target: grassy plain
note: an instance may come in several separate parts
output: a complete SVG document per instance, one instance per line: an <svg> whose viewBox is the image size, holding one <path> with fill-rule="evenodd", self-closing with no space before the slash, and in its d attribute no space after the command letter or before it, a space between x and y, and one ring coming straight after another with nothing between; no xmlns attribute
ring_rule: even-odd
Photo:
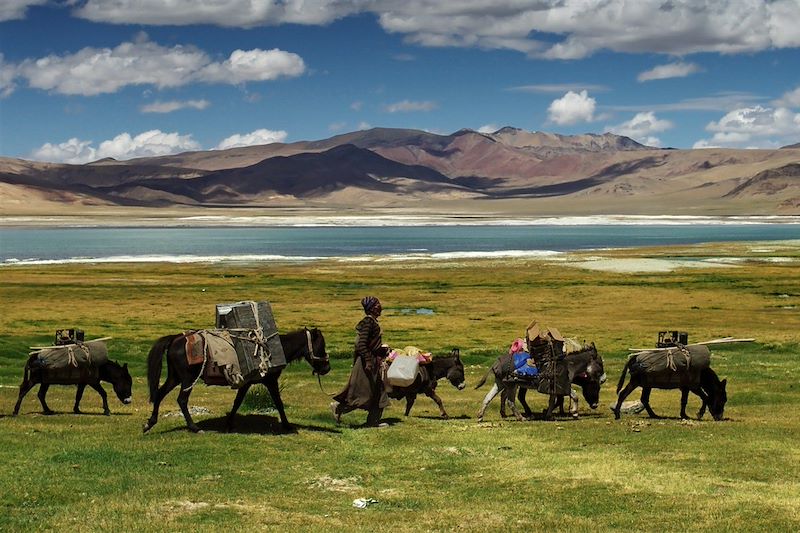
<svg viewBox="0 0 800 533"><path fill-rule="evenodd" d="M327 262L296 265L107 265L4 267L0 272L0 530L238 531L242 530L333 531L505 530L546 531L800 531L799 363L800 349L800 248L740 244L602 252L606 258L749 257L734 266L634 274L588 271L555 262L533 260L354 264ZM420 397L409 419L396 402L385 413L389 429L360 429L366 413L348 413L339 427L331 419L328 402L305 362L289 367L282 379L284 401L297 433L281 434L274 415L241 412L236 434L222 433L222 420L235 394L227 388L199 386L189 402L211 412L197 418L205 434L190 434L176 412L175 391L164 401L160 423L146 436L140 430L148 414L144 359L155 337L185 329L213 326L214 303L250 299L270 299L282 331L313 324L324 330L334 369L322 382L333 393L346 382L360 298L367 293L380 296L386 309L383 319L384 340L395 346L413 344L441 354L460 346L472 385L534 316L571 337L595 341L605 359L609 379L596 412L582 406L582 419L551 422L500 420L497 399L480 425L474 418L486 389L457 391L442 381L439 389L452 420L439 420L434 402ZM629 346L650 346L658 329L687 329L693 341L725 336L756 337L757 343L715 347L711 364L728 381L727 421L679 421L677 391L654 391L652 404L665 420L628 415L615 422L608 409ZM101 416L100 399L89 389L83 399L84 416L70 414L74 390L52 386L47 401L60 414L43 417L34 391L25 399L20 416L11 417L28 345L48 344L56 327L82 327L90 338L108 336L113 358L129 363L134 377L134 403L126 407L113 399L111 417ZM362 511L351 506L358 496L379 501ZM759 260L774 254L794 259L785 263ZM528 401L543 407L545 397L533 394Z"/></svg>

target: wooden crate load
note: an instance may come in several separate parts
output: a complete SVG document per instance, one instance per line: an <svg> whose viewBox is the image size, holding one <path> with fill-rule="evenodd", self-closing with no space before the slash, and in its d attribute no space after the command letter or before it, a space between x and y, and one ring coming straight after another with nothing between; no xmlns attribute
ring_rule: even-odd
<svg viewBox="0 0 800 533"><path fill-rule="evenodd" d="M528 350L539 369L540 380L537 391L543 394L565 396L570 394L570 383L567 365L565 361L564 344L565 340L557 329L545 327L533 320L526 329L526 341Z"/></svg>
<svg viewBox="0 0 800 533"><path fill-rule="evenodd" d="M255 381L264 376L271 369L277 369L286 366L286 361L271 307L268 301L243 301L235 303L222 303L216 305L216 328L226 328L230 333L239 362L242 375L246 381Z"/></svg>

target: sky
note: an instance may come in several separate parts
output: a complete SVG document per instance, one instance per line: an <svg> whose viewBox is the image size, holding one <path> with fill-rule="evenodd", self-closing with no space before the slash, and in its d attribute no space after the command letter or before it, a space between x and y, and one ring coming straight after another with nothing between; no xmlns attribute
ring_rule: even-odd
<svg viewBox="0 0 800 533"><path fill-rule="evenodd" d="M775 148L800 141L800 0L17 0L1 0L0 5L0 155L51 162L84 163L106 157L121 159L279 142L323 139L337 134L376 127L411 128L446 135L465 128L489 133L505 126L567 135L612 132L652 146L682 148Z"/></svg>

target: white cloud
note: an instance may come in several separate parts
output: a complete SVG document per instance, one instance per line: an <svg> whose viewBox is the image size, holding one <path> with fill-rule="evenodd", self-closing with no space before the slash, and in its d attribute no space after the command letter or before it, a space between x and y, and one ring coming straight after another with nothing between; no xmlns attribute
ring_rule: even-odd
<svg viewBox="0 0 800 533"><path fill-rule="evenodd" d="M84 5L74 10L76 16L98 22L106 22L123 24L169 25L212 24L229 27L240 27L249 28L258 26L291 23L311 25L323 25L358 11L356 3L344 0L112 0L88 0Z"/></svg>
<svg viewBox="0 0 800 533"><path fill-rule="evenodd" d="M224 63L211 63L204 67L198 74L200 80L209 82L230 83L236 84L249 81L262 81L271 80L281 77L295 77L301 75L305 70L305 65L301 57L296 54L276 49L267 50L255 49L249 51L235 50Z"/></svg>
<svg viewBox="0 0 800 533"><path fill-rule="evenodd" d="M0 52L0 98L4 98L10 95L15 90L15 83L14 81L17 76L16 69L14 65L5 62L3 54Z"/></svg>
<svg viewBox="0 0 800 533"><path fill-rule="evenodd" d="M800 135L800 113L796 113L784 107L773 108L757 106L736 109L726 114L718 121L712 121L706 126L706 130L715 133L710 139L701 139L694 144L695 148L718 146L727 147L772 147L784 144L795 143Z"/></svg>
<svg viewBox="0 0 800 533"><path fill-rule="evenodd" d="M331 132L338 132L342 131L347 127L347 123L343 121L342 122L338 122L332 123L328 125L328 130Z"/></svg>
<svg viewBox="0 0 800 533"><path fill-rule="evenodd" d="M590 122L594 120L594 115L596 103L595 99L588 96L588 92L584 90L577 93L571 91L567 92L562 98L554 100L550 105L548 109L548 121L560 125L568 125L575 124L579 122Z"/></svg>
<svg viewBox="0 0 800 533"><path fill-rule="evenodd" d="M59 163L80 164L86 163L97 159L96 154L96 149L91 146L92 141L82 141L77 138L70 138L68 141L57 144L46 143L32 152L31 159L35 160Z"/></svg>
<svg viewBox="0 0 800 533"><path fill-rule="evenodd" d="M796 108L800 108L800 86L791 91L784 93L782 97L774 102L774 105L778 107ZM2 58L0 55L0 61Z"/></svg>
<svg viewBox="0 0 800 533"><path fill-rule="evenodd" d="M158 101L145 105L141 107L141 112L146 113L168 113L186 108L201 110L206 109L210 104L210 102L204 99L198 100L174 101L168 101L164 102Z"/></svg>
<svg viewBox="0 0 800 533"><path fill-rule="evenodd" d="M489 134L494 133L500 129L500 127L495 124L487 124L478 128L478 133Z"/></svg>
<svg viewBox="0 0 800 533"><path fill-rule="evenodd" d="M673 127L673 123L667 120L658 119L654 112L643 112L637 114L630 120L614 126L606 126L605 130L616 134L629 137L643 144L650 146L661 146L661 140L652 134L664 131Z"/></svg>
<svg viewBox="0 0 800 533"><path fill-rule="evenodd" d="M650 70L641 72L636 79L640 82L664 79L686 77L702 70L698 65L693 63L678 62L657 66Z"/></svg>
<svg viewBox="0 0 800 533"><path fill-rule="evenodd" d="M361 110L363 106L363 102L361 101L355 101L350 104L350 109L354 111L359 111Z"/></svg>
<svg viewBox="0 0 800 533"><path fill-rule="evenodd" d="M220 150L232 148L267 144L279 142L284 142L288 135L287 131L279 130L275 131L266 129L259 129L252 132L244 134L235 134L224 139L214 148Z"/></svg>
<svg viewBox="0 0 800 533"><path fill-rule="evenodd" d="M26 78L31 87L64 94L94 95L115 92L128 85L153 85L159 88L176 87L196 82L238 84L243 82L271 80L281 77L295 77L305 72L305 65L301 57L296 54L275 49L266 51L257 49L247 51L235 50L224 62L213 62L205 52L195 47L179 45L169 48L147 41L145 37L134 42L123 43L114 48L85 48L75 53L61 56L51 55L42 58L25 60L16 69L19 76Z"/></svg>
<svg viewBox="0 0 800 533"><path fill-rule="evenodd" d="M372 127L368 122L362 121L358 124L357 128L359 131L363 130L367 130L372 128Z"/></svg>
<svg viewBox="0 0 800 533"><path fill-rule="evenodd" d="M0 22L12 20L16 20L25 18L28 7L42 5L48 2L48 0L4 0L0 5Z"/></svg>
<svg viewBox="0 0 800 533"><path fill-rule="evenodd" d="M699 52L748 53L774 48L786 48L800 45L796 22L800 17L800 4L795 0L638 0L629 2L600 0L511 0L444 2L433 0L408 0L401 2L378 0L88 0L72 11L76 16L99 22L123 24L169 25L212 24L229 27L249 27L290 23L323 25L356 13L373 13L385 31L404 35L408 42L424 46L452 46L515 50L532 56L554 59L580 59L603 49L634 53L658 53L680 56ZM555 43L538 37L543 34L563 36L563 40Z"/></svg>
<svg viewBox="0 0 800 533"><path fill-rule="evenodd" d="M166 133L159 130L150 130L134 136L126 132L118 135L112 139L104 141L96 148L92 145L92 141L82 141L74 137L63 143L55 144L47 143L32 153L31 158L35 160L76 164L81 164L108 157L120 160L142 157L159 156L200 149L200 144L193 140L191 135L181 135L177 133Z"/></svg>
<svg viewBox="0 0 800 533"><path fill-rule="evenodd" d="M385 110L390 113L407 112L414 112L418 111L427 112L436 109L438 106L436 102L430 101L414 101L405 100L398 102L386 105Z"/></svg>

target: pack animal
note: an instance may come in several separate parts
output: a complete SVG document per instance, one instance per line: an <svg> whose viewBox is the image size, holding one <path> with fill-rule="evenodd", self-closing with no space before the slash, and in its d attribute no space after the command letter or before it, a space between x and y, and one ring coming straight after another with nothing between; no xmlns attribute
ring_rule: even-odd
<svg viewBox="0 0 800 533"><path fill-rule="evenodd" d="M405 398L406 402L405 416L408 416L418 395L423 393L436 403L440 410L441 417L447 419L448 415L441 399L436 393L437 381L446 377L450 383L459 390L463 390L466 386L463 366L458 349L454 349L450 356L435 358L428 364L420 366L420 371L412 384L406 387L392 387L387 393L390 398L398 400Z"/></svg>
<svg viewBox="0 0 800 533"><path fill-rule="evenodd" d="M594 409L599 403L599 394L600 386L606 381L602 357L597 353L596 346L592 343L581 350L565 356L570 382L577 385L581 386L585 400ZM485 397L478 415L478 421L482 420L486 409L491 401L497 394L501 394L503 402L501 406L501 415L505 416L504 404L508 404L516 419L522 420L523 416L518 410L514 401L518 387L521 402L525 409L526 416L530 416L531 411L525 400L525 391L527 387L512 378L512 366L508 364L507 360L511 355L506 354L498 358L492 366L475 387L476 389L482 386L492 373L495 377L495 384ZM553 409L561 402L563 413L563 396L550 395L547 409L544 414L545 419L553 419ZM577 416L577 406L578 398L574 391L570 393L573 416Z"/></svg>
<svg viewBox="0 0 800 533"><path fill-rule="evenodd" d="M591 409L596 409L599 404L599 396L601 387L607 379L604 370L604 363L602 357L598 353L595 346L593 342L589 345L584 345L583 349L565 356L565 362L567 363L570 382L580 387L585 400ZM517 397L523 407L524 417L530 417L532 412L526 401L527 387L520 385ZM573 417L578 417L578 397L573 390L570 395L570 411ZM503 390L501 394L501 402L500 411L501 417L506 418L505 408L507 400L507 391ZM555 407L559 407L559 415L564 416L564 396L557 396Z"/></svg>
<svg viewBox="0 0 800 533"><path fill-rule="evenodd" d="M159 407L162 400L175 386L181 386L177 401L190 431L199 432L200 428L194 423L188 409L188 400L194 383L198 380L203 364L188 364L183 333L161 337L156 340L148 355L148 382L153 410L151 416L144 426L143 431L147 432L157 423ZM325 375L331 370L323 334L318 328L298 330L279 336L288 363L304 359L310 364L315 375ZM231 410L227 418L227 427L232 430L236 413L250 387L257 382L265 385L279 414L282 425L286 431L292 428L286 416L279 389L279 380L283 367L270 369L264 377L244 384L238 391ZM159 386L163 359L166 354L167 364L167 377L164 383Z"/></svg>
<svg viewBox="0 0 800 533"><path fill-rule="evenodd" d="M645 354L633 354L624 365L617 389L617 402L612 408L616 419L620 419L620 411L622 403L629 394L638 387L642 387L641 402L651 418L659 418L649 404L650 395L653 388L664 389L681 389L681 408L680 415L682 419L688 418L686 411L689 391L701 398L702 404L697 414L698 419L702 418L707 407L714 420L722 420L727 399L726 385L728 380L721 380L710 366L710 353L708 347L703 345L691 345L685 347L693 361L700 361L699 364L690 365L687 370L678 373L667 371L652 373L642 366L639 360ZM630 371L630 382L623 388L626 376Z"/></svg>
<svg viewBox="0 0 800 533"><path fill-rule="evenodd" d="M111 383L114 391L120 401L126 405L132 403L132 378L128 370L127 364L121 365L114 361L109 360L96 367L97 373L91 371L81 372L79 378L71 373L66 373L60 369L51 369L39 367L37 363L37 355L33 355L27 360L24 370L23 382L20 386L18 399L12 415L17 415L24 397L36 384L40 384L38 397L45 415L55 414L46 403L46 395L51 384L66 385L78 385L73 410L75 414L80 414L80 404L83 393L87 385L97 391L102 400L104 415L110 415L107 394L102 386L101 381Z"/></svg>

